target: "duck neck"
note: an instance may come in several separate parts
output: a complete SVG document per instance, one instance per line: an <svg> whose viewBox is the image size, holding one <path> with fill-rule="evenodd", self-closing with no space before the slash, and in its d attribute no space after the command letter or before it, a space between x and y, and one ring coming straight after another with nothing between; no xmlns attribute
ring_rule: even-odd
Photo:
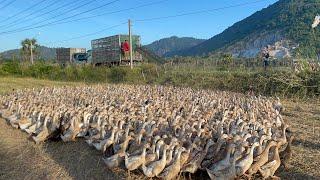
<svg viewBox="0 0 320 180"><path fill-rule="evenodd" d="M143 158L146 154L147 147L144 147L142 153Z"/></svg>
<svg viewBox="0 0 320 180"><path fill-rule="evenodd" d="M212 145L211 142L209 142L206 144L205 151L203 152L207 153L209 149Z"/></svg>
<svg viewBox="0 0 320 180"><path fill-rule="evenodd" d="M115 130L113 130L110 137L111 140L114 140L115 134Z"/></svg>
<svg viewBox="0 0 320 180"><path fill-rule="evenodd" d="M120 131L118 131L115 133L115 137L114 142L115 144L118 143Z"/></svg>
<svg viewBox="0 0 320 180"><path fill-rule="evenodd" d="M166 154L167 150L168 149L164 148L163 153L162 159L160 160L165 161L166 161Z"/></svg>
<svg viewBox="0 0 320 180"><path fill-rule="evenodd" d="M274 160L280 161L279 150L279 146L276 146L274 152Z"/></svg>
<svg viewBox="0 0 320 180"><path fill-rule="evenodd" d="M290 138L286 149L291 150L291 149L293 138Z"/></svg>
<svg viewBox="0 0 320 180"><path fill-rule="evenodd" d="M250 150L250 155L253 155L255 147L257 147L257 145L253 144Z"/></svg>
<svg viewBox="0 0 320 180"><path fill-rule="evenodd" d="M266 138L263 136L262 136L259 142L260 146L262 146L264 141Z"/></svg>
<svg viewBox="0 0 320 180"><path fill-rule="evenodd" d="M181 155L183 151L179 150L177 155L176 156L175 160L177 161L175 162L180 162Z"/></svg>
<svg viewBox="0 0 320 180"><path fill-rule="evenodd" d="M137 142L140 146L142 140L143 134L141 132L138 136L137 141Z"/></svg>

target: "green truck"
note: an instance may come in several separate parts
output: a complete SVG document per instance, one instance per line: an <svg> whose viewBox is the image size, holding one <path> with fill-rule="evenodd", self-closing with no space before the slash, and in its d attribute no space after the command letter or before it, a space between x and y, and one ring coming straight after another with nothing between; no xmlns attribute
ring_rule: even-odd
<svg viewBox="0 0 320 180"><path fill-rule="evenodd" d="M130 60L129 58L125 58L121 51L121 43L125 42L125 40L129 41L129 36L127 35L117 35L113 36L97 39L91 41L92 51L92 63L97 66L102 65L128 65L130 64ZM141 46L141 43L140 36L134 35L132 37L132 41L133 59L134 63L142 62L143 58L139 50Z"/></svg>

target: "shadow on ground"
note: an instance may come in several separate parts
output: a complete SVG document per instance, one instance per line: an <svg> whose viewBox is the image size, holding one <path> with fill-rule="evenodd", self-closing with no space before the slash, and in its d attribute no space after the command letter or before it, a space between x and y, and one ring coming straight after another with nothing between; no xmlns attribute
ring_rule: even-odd
<svg viewBox="0 0 320 180"><path fill-rule="evenodd" d="M97 151L93 148L89 147L86 143L80 140L81 141L65 143L61 142L48 142L44 147L44 152L47 153L50 157L52 159L61 166L68 172L70 176L76 179L125 179L124 173L116 173L106 168L102 160L102 153Z"/></svg>

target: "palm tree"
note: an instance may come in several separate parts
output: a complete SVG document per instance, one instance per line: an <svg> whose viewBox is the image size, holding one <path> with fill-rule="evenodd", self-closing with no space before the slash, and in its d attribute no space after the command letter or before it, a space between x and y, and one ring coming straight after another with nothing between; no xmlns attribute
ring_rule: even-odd
<svg viewBox="0 0 320 180"><path fill-rule="evenodd" d="M22 56L25 61L27 61L29 58L30 60L33 65L33 56L36 55L37 55L37 48L40 46L37 44L37 40L35 38L29 39L28 38L21 41L21 47L22 45L21 52ZM32 48L32 52L31 50Z"/></svg>

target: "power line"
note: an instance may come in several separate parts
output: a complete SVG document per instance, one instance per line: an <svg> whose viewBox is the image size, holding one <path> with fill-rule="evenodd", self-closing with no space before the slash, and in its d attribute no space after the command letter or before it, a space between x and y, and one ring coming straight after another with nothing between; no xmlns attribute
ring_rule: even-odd
<svg viewBox="0 0 320 180"><path fill-rule="evenodd" d="M83 14L86 13L102 8L106 6L117 2L121 0L114 0L112 1L107 3L91 9L87 10L83 12L81 12L71 16L58 20L45 24L33 27L32 26L40 23L35 23L35 24L23 27L20 29L13 30L9 31L0 32L0 35L5 34L9 34L13 33L20 32L28 30L35 29L52 25L55 23L59 22L75 17ZM97 0L92 0L95 1ZM50 19L52 19L51 17Z"/></svg>
<svg viewBox="0 0 320 180"><path fill-rule="evenodd" d="M87 0L80 1L80 2L77 0L73 1L71 3L67 2L68 3L62 4L63 5L57 7L50 11L42 13L43 14L37 15L40 17L46 15L51 14L51 13L64 8L69 6L70 5L74 4L75 3L79 3L77 4L87 1ZM66 12L62 13L59 14L59 16L66 14L69 12L70 12L70 10L67 10ZM47 18L49 19L56 18L54 17L49 17L51 18ZM74 10L71 10L71 12L72 11Z"/></svg>
<svg viewBox="0 0 320 180"><path fill-rule="evenodd" d="M227 9L243 6L254 4L261 2L267 1L269 0L259 0L257 1L244 3L233 5L217 8L205 10L201 10L197 11L183 13L174 15L158 17L142 19L135 20L133 21L139 22L150 21L163 19L174 18L178 17L191 15L198 14L206 13L216 11Z"/></svg>
<svg viewBox="0 0 320 180"><path fill-rule="evenodd" d="M13 0L9 2L2 7L0 9L4 9L12 4L16 1L18 0Z"/></svg>
<svg viewBox="0 0 320 180"><path fill-rule="evenodd" d="M97 17L113 14L127 11L136 9L149 6L162 3L170 0L160 0L162 1L158 1L144 4L134 7L124 9L110 12L105 13L91 16L80 18L72 20L66 21L50 24L51 25L56 25L69 23L74 22L80 21L88 19L91 19ZM38 28L37 26L36 28Z"/></svg>
<svg viewBox="0 0 320 180"><path fill-rule="evenodd" d="M25 9L24 9L13 15L2 21L1 23L3 23L22 14L38 6L47 1L48 0L42 0L41 2L34 4L33 4Z"/></svg>
<svg viewBox="0 0 320 180"><path fill-rule="evenodd" d="M140 8L149 6L162 3L170 0L160 0L162 1L157 1L149 3L144 4L134 7L124 9L111 12L109 12L101 14L85 17L72 20L66 21L59 23L54 24L54 25L68 23L79 21L83 20L90 19L103 16L113 14L127 11L132 10L134 10Z"/></svg>
<svg viewBox="0 0 320 180"><path fill-rule="evenodd" d="M157 20L161 18L161 19L166 18L171 18L176 17L189 15L207 12L209 12L226 9L229 8L237 7L246 5L250 4L259 3L257 2L267 1L265 0L260 0L258 1L257 1L249 3L244 3L231 6L229 6L218 8L213 9L209 10L197 11L187 13L179 14L173 16L169 16L153 18L137 20L135 21L149 21L157 19ZM87 34L83 36L76 37L64 40L53 42L55 43L68 41L85 37L101 33L102 32L106 30L104 29L102 30L100 30L94 33ZM159 1L152 3L150 3L139 6L138 7L142 7L153 4L162 2L168 0L161 0L163 1ZM115 26L119 26L123 24L125 24L128 22L125 22ZM100 15L96 15L94 16L89 16L92 17L96 17ZM124 11L129 9L133 9L134 8L130 8L123 10ZM112 13L114 12L110 12L108 13L103 13L106 14ZM85 19L90 17L86 17L82 19ZM138 8L137 7L133 7L136 8Z"/></svg>
<svg viewBox="0 0 320 180"><path fill-rule="evenodd" d="M49 21L55 18L60 17L73 11L88 5L98 0L92 0L87 2L85 1L87 0L82 0L82 2L81 0L79 4L78 2L79 5L75 7L74 7L71 9L67 9L67 11L63 13L60 13L52 17L47 18L41 21L27 26L22 27L20 28L25 28L39 24L43 22ZM85 2L87 3L82 4L80 4L84 2ZM45 1L47 0L43 0Z"/></svg>
<svg viewBox="0 0 320 180"><path fill-rule="evenodd" d="M61 16L70 12L71 11L73 11L83 7L96 1L98 0L92 0L84 4L77 6L76 7L72 9L67 12L60 14L57 15L53 17L48 18L36 23L26 26L22 27L19 29L3 32L0 33L0 34L4 33L19 32L23 31L37 28L42 27L44 27L52 24L58 22L75 17L79 15L82 15L83 13L87 13L95 10L106 6L114 3L121 0L115 0L111 2L109 2L105 4L89 10L84 11L68 17L62 19L47 23L47 24L40 25L33 28L31 27L40 23L48 21Z"/></svg>
<svg viewBox="0 0 320 180"><path fill-rule="evenodd" d="M4 1L0 1L0 4L4 3L4 2L8 0L2 0Z"/></svg>
<svg viewBox="0 0 320 180"><path fill-rule="evenodd" d="M108 27L95 32L79 36L70 38L68 39L56 41L52 42L44 43L44 45L54 44L56 43L69 41L71 40L83 38L91 36L102 33L107 30L108 30L118 27L122 25L127 24L126 20L125 22L123 22L119 24L111 26Z"/></svg>
<svg viewBox="0 0 320 180"><path fill-rule="evenodd" d="M260 1L248 2L250 3L245 3L229 6L218 8L213 9L209 10L196 11L185 13L175 15L160 17L144 19L141 19L135 20L136 22L149 21L161 19L164 19L177 17L190 15L203 13L208 12L216 11L225 9L237 7L246 5L253 4L264 1L267 1L265 0L258 0ZM5 34L10 34L24 31L29 30L35 29L48 26L70 22L86 19L92 18L94 17L92 16L90 17L80 18L75 20L71 20L66 22L59 22L63 20L61 20L55 21L50 23L37 26L28 28L12 30L10 31L0 32L0 35ZM114 13L119 12L119 11L115 11L113 12L109 12L109 13L110 14ZM108 13L104 13L103 15L109 14ZM158 1L158 3L161 2L163 1ZM121 11L126 11L124 10L120 10L121 13ZM93 16L96 17L99 15L95 15L97 16ZM144 6L146 6L145 4Z"/></svg>
<svg viewBox="0 0 320 180"><path fill-rule="evenodd" d="M15 20L12 22L6 25L4 25L0 26L0 28L9 28L15 26L22 23L17 23L20 22L31 16L36 14L54 5L58 3L61 0L54 0L53 2L44 7L40 9L35 9L37 10L33 11L27 15L22 17L22 18Z"/></svg>

